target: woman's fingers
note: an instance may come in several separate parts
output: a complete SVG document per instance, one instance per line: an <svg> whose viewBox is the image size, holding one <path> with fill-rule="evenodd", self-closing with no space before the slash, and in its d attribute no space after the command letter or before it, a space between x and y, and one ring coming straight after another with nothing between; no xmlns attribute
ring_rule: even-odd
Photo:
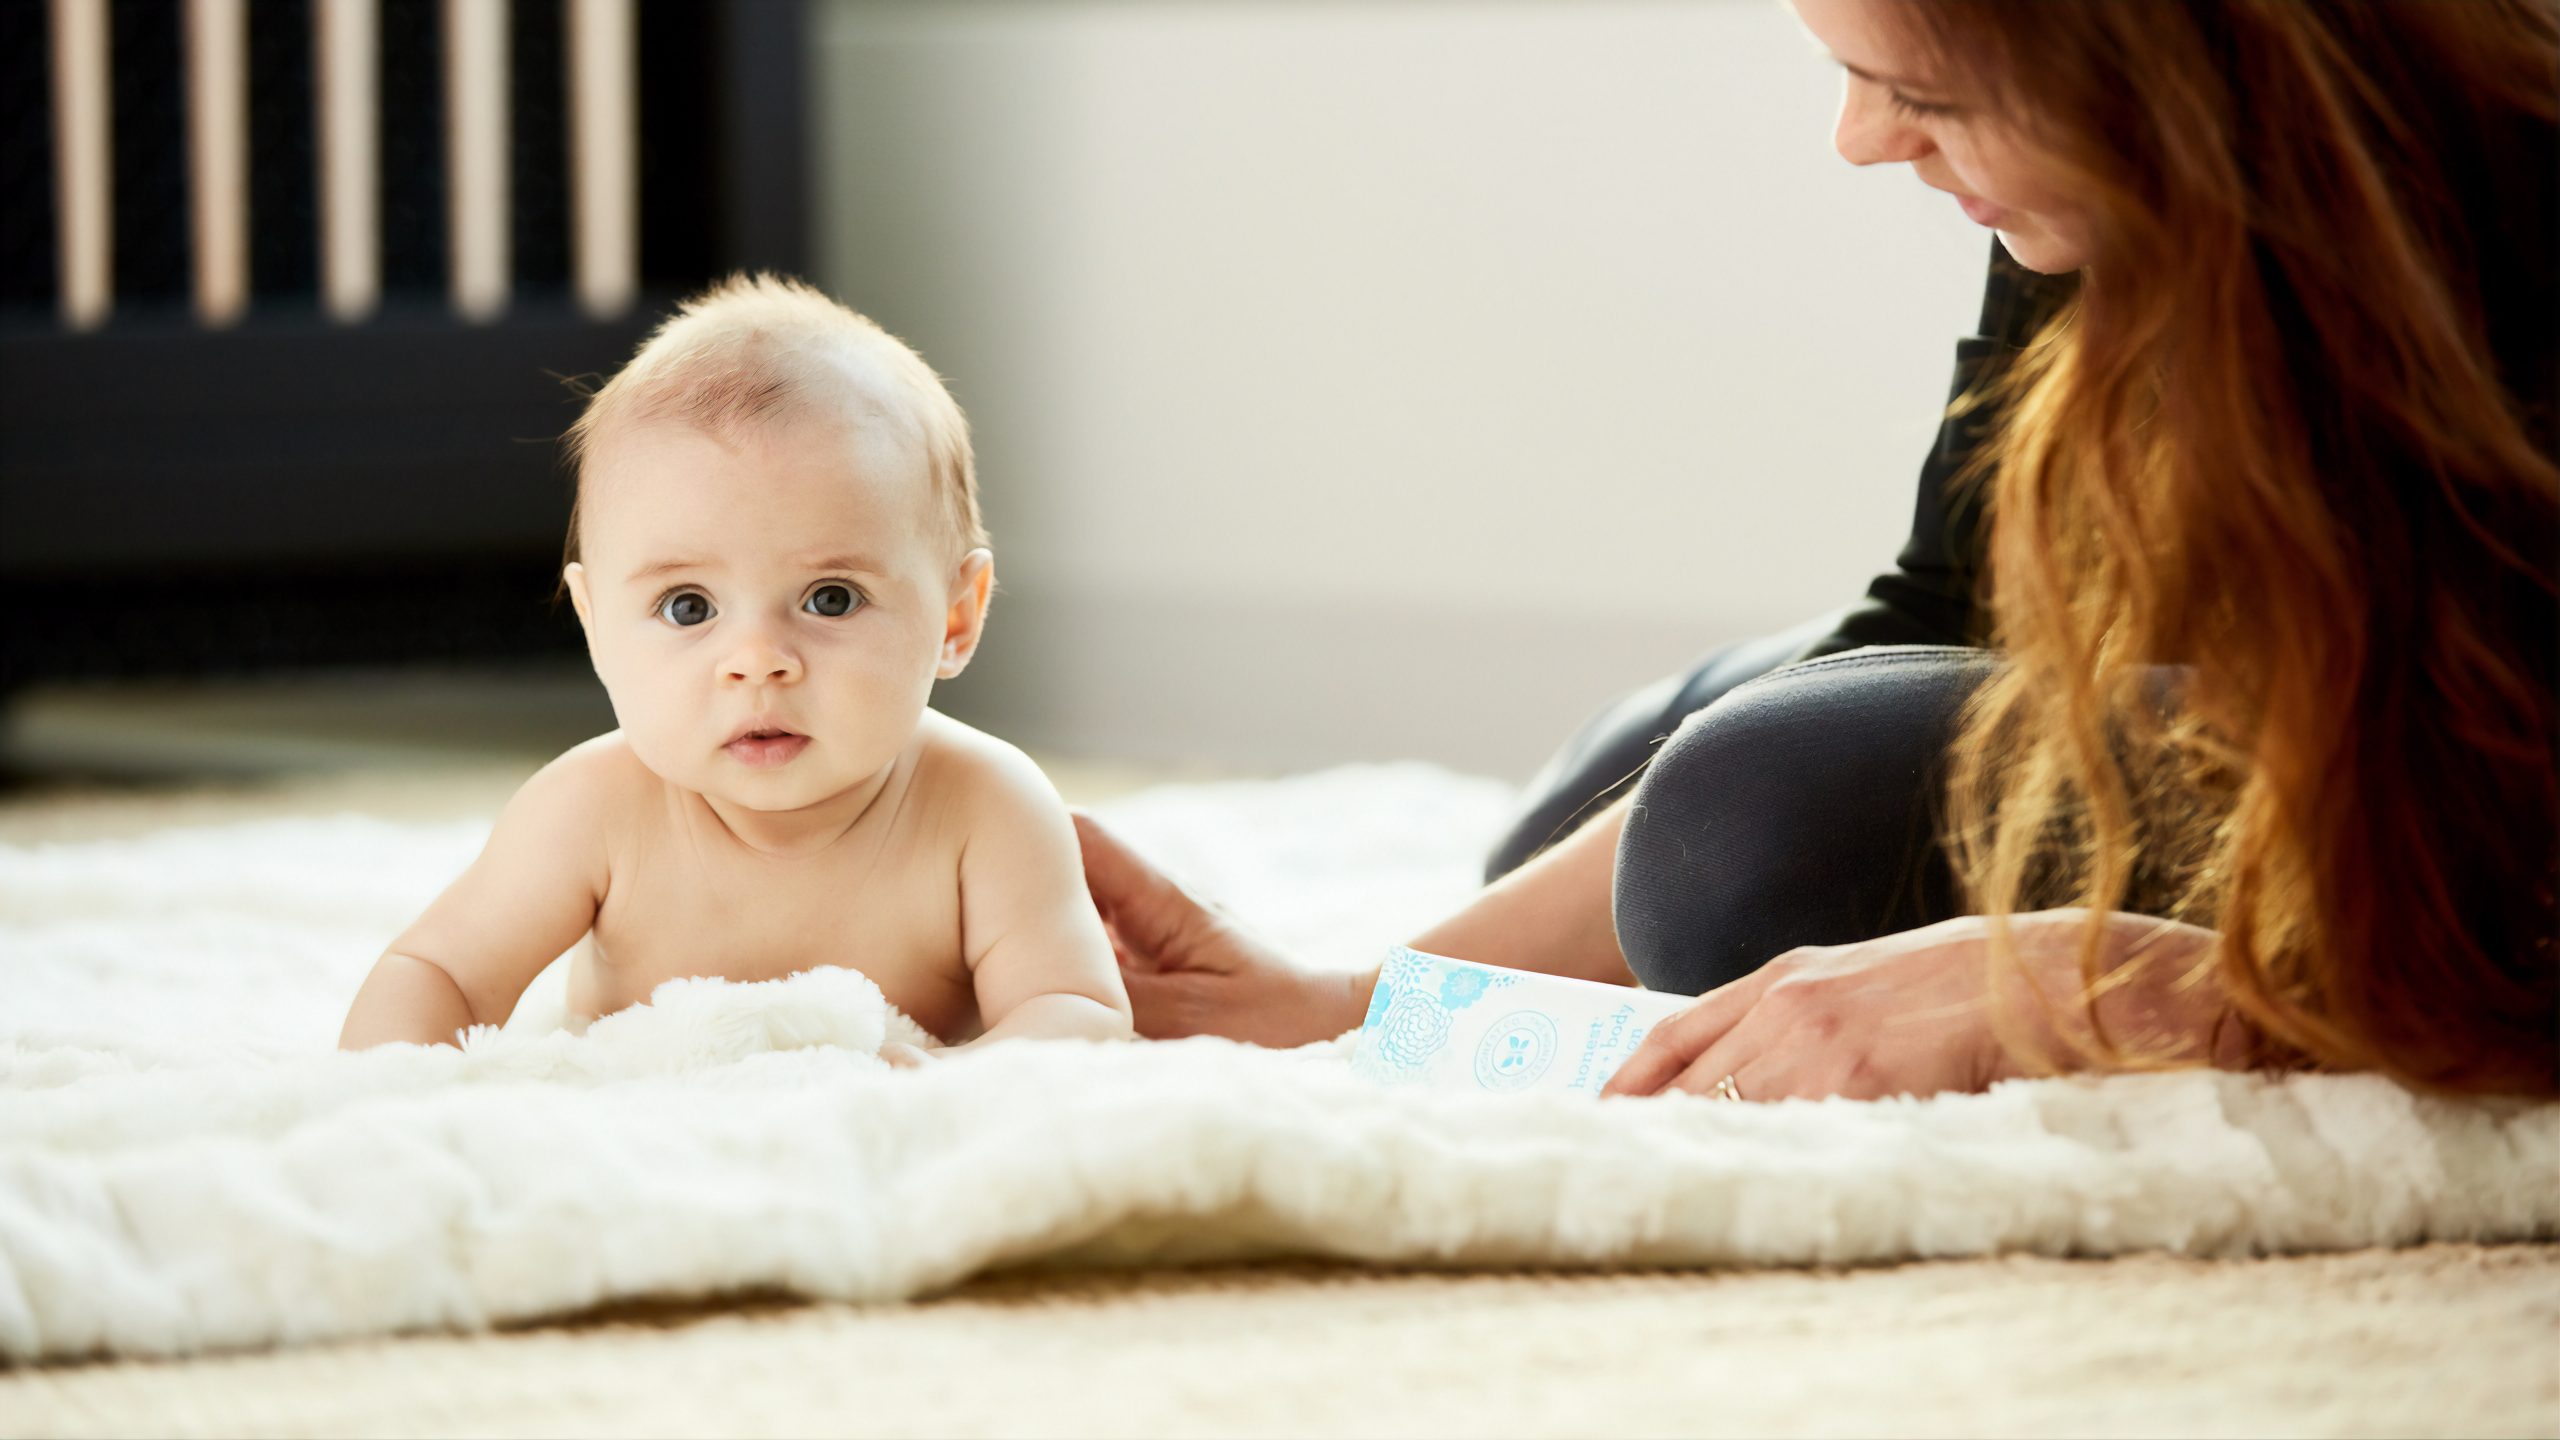
<svg viewBox="0 0 2560 1440"><path fill-rule="evenodd" d="M1107 928L1141 1035L1155 1040L1212 1034L1263 1045L1288 1046L1326 1038L1360 1023L1360 1004L1351 975L1311 970L1234 923L1224 912L1204 904L1133 851L1087 814L1074 813L1089 888Z"/></svg>
<svg viewBox="0 0 2560 1440"><path fill-rule="evenodd" d="M1665 1088L1716 1096L1729 1076L1740 1099L1752 1102L1833 1098L1871 1100L1898 1093L1928 1093L1948 1086L1936 1079L1928 1058L1936 1047L1923 1045L1917 1058L1883 1045L1873 1021L1877 1006L1893 1007L1895 997L1871 975L1825 976L1796 963L1776 983L1764 988L1746 1015L1698 1052Z"/></svg>
<svg viewBox="0 0 2560 1440"><path fill-rule="evenodd" d="M1721 991L1655 1025L1633 1055L1615 1071L1600 1092L1602 1096L1645 1096L1655 1094L1690 1065L1697 1055L1731 1024L1740 1012L1730 1003L1713 1003Z"/></svg>
<svg viewBox="0 0 2560 1440"><path fill-rule="evenodd" d="M1170 973L1137 966L1123 966L1123 980L1131 1001L1135 1030L1141 1038L1155 1040L1179 1039L1198 1033L1195 997L1179 972Z"/></svg>
<svg viewBox="0 0 2560 1440"><path fill-rule="evenodd" d="M1840 1056L1815 1044L1806 1044L1794 1035L1796 1020L1788 1005L1770 1003L1764 994L1763 1001L1696 1057L1663 1089L1757 1103L1799 1098L1822 1098L1842 1093Z"/></svg>
<svg viewBox="0 0 2560 1440"><path fill-rule="evenodd" d="M1663 1087L1664 1093L1679 1092L1753 1102L1784 1098L1779 1092L1783 1087L1774 1081L1774 1067L1756 1056L1748 1060L1733 1058L1727 1047L1720 1045L1701 1055ZM1733 1080L1733 1093L1724 1093L1723 1082Z"/></svg>
<svg viewBox="0 0 2560 1440"><path fill-rule="evenodd" d="M1997 1041L1988 1025L1981 967L1984 921L1969 917L1849 945L1798 948L1664 1022L1610 1082L1604 1094L1652 1094L1667 1088L1712 1095L1731 1077L1742 1098L1755 1102L1832 1097L1860 1100L1980 1088L2003 1071Z"/></svg>
<svg viewBox="0 0 2560 1440"><path fill-rule="evenodd" d="M1711 992L1694 1005L1656 1024L1635 1053L1614 1073L1601 1092L1605 1096L1655 1094L1684 1071L1748 1013L1775 977L1778 961Z"/></svg>
<svg viewBox="0 0 2560 1440"><path fill-rule="evenodd" d="M1197 927L1206 913L1202 905L1084 811L1073 812L1087 883L1097 908L1112 933L1117 953L1126 968L1159 968L1169 962L1177 940Z"/></svg>
<svg viewBox="0 0 2560 1440"><path fill-rule="evenodd" d="M1157 871L1089 813L1073 809L1071 816L1078 838L1087 883L1099 906L1107 911L1168 882Z"/></svg>

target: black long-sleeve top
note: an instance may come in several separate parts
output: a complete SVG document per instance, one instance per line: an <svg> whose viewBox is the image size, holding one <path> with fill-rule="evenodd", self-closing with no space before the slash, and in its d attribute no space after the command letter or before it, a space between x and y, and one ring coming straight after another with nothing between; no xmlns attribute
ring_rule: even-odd
<svg viewBox="0 0 2560 1440"><path fill-rule="evenodd" d="M1977 608L1986 525L1979 495L1954 492L1951 483L1996 426L1996 411L1979 406L1965 414L1946 418L1920 473L1912 531L1892 569L1871 582L1865 599L1839 616L1833 628L1790 659L1802 659L1877 645L1980 645L1985 638ZM1951 401L1975 388L2026 343L2076 288L2076 276L2044 276L2020 267L1995 239L1978 333L1958 341Z"/></svg>

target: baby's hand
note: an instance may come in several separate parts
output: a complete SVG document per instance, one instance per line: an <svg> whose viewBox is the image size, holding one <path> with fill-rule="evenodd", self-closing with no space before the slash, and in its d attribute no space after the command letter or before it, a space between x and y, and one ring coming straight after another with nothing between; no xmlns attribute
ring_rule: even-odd
<svg viewBox="0 0 2560 1440"><path fill-rule="evenodd" d="M893 1040L884 1043L877 1053L879 1058L893 1068L908 1069L920 1069L939 1058L931 1052L910 1044Z"/></svg>

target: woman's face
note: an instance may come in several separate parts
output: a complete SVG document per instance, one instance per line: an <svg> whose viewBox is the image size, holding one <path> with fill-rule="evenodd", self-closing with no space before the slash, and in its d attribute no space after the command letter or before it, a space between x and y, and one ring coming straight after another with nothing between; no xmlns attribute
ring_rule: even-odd
<svg viewBox="0 0 2560 1440"><path fill-rule="evenodd" d="M1922 183L1953 195L1968 217L1995 231L2018 264L2042 273L2071 272L2087 264L2090 249L2086 220L2039 172L2044 168L2011 126L1945 90L1888 20L1887 9L1901 0L1789 0L1805 29L1847 72L1834 144L1851 164L1909 163Z"/></svg>

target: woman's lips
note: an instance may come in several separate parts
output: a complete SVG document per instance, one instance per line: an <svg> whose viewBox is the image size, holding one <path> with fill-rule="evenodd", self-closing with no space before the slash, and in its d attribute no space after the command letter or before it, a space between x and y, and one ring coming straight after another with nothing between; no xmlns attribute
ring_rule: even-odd
<svg viewBox="0 0 2560 1440"><path fill-rule="evenodd" d="M2002 208L1980 198L1968 195L1958 195L1959 204L1964 213L1978 224L1988 227L1996 227L2005 217L2006 213Z"/></svg>
<svg viewBox="0 0 2560 1440"><path fill-rule="evenodd" d="M740 763L753 768L770 768L787 764L798 756L810 743L809 737L786 732L750 734L731 741L723 749Z"/></svg>

